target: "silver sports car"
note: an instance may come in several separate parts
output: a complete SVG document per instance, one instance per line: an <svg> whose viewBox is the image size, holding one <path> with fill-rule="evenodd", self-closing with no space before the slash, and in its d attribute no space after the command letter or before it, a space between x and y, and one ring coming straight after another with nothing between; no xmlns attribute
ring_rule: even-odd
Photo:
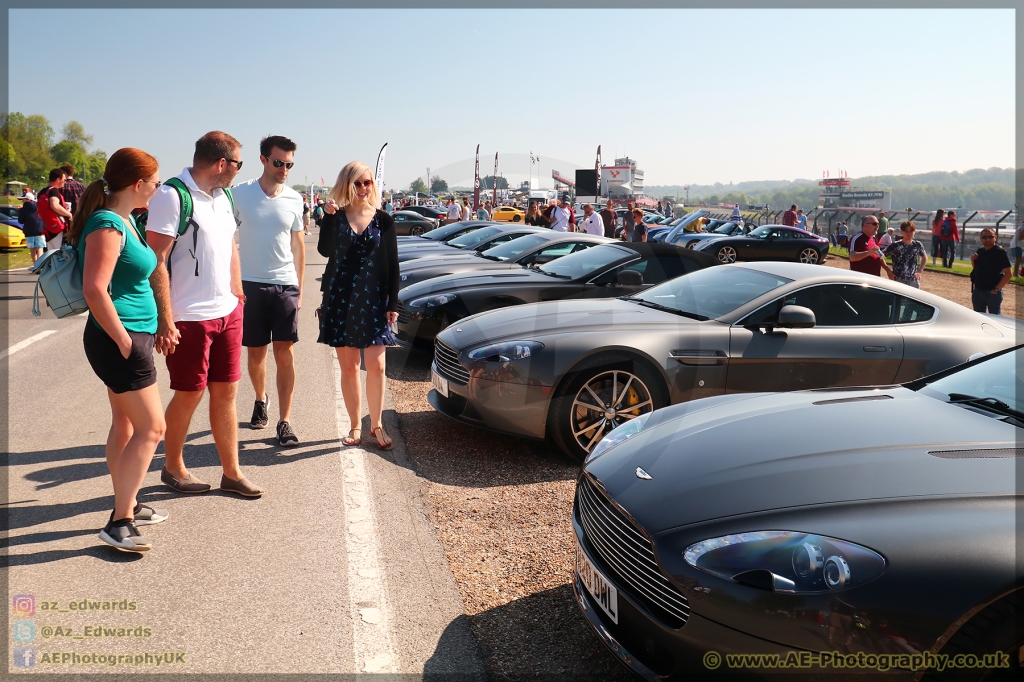
<svg viewBox="0 0 1024 682"><path fill-rule="evenodd" d="M825 387L890 384L909 381L1013 345L1024 326L1009 318L979 314L938 296L870 275L806 264L770 262L735 264L702 269L619 299L566 300L517 306L467 317L437 334L432 375L435 389L427 397L433 407L455 420L519 436L553 439L568 455L582 459L613 427L665 405L727 393L795 390Z"/></svg>

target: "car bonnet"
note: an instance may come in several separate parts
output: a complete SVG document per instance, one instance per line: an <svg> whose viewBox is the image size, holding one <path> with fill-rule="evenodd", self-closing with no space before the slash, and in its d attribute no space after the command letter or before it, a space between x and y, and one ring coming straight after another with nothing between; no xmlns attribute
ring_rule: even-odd
<svg viewBox="0 0 1024 682"><path fill-rule="evenodd" d="M737 395L677 405L655 413L645 430L587 464L584 470L650 533L718 518L789 507L905 497L1014 494L1016 458L1004 456L979 457L954 453L1014 447L1021 431L1009 424L961 407L949 405L899 386L880 389L809 391L786 393ZM642 481L635 472L640 466L652 479Z"/></svg>
<svg viewBox="0 0 1024 682"><path fill-rule="evenodd" d="M404 303L410 301L415 297L437 293L452 292L457 293L461 290L478 287L538 285L542 284L555 285L568 282L557 278L520 267L506 272L460 273L434 278L407 287L399 296Z"/></svg>

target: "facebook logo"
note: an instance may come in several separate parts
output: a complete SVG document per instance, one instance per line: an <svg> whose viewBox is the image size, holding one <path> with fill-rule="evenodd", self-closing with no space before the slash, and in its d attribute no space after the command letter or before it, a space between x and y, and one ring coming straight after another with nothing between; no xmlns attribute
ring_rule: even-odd
<svg viewBox="0 0 1024 682"><path fill-rule="evenodd" d="M34 668L36 661L36 655L34 647L28 646L14 647L13 657L14 661L14 667L19 668Z"/></svg>
<svg viewBox="0 0 1024 682"><path fill-rule="evenodd" d="M34 641L35 631L34 622L26 620L19 620L13 622L13 638L15 642L29 643Z"/></svg>

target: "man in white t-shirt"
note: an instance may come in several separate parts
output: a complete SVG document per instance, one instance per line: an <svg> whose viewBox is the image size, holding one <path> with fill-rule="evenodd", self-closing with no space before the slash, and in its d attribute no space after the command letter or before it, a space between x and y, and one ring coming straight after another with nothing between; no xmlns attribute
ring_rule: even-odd
<svg viewBox="0 0 1024 682"><path fill-rule="evenodd" d="M244 294L241 282L239 253L233 237L236 226L229 195L225 192L242 166L239 141L224 132L212 131L196 141L192 168L186 168L178 177L189 193L194 210L184 232L179 234L182 200L176 189L165 182L150 202L146 238L159 259L152 280L155 296L164 303L158 309L171 311L171 319L158 319L156 348L166 354L173 396L166 410L165 465L161 475L162 482L180 493L205 493L212 487L189 474L183 460L183 448L193 414L208 386L210 395L210 425L223 469L220 489L249 497L259 497L264 491L249 482L240 471L238 459L236 399L240 368Z"/></svg>
<svg viewBox="0 0 1024 682"><path fill-rule="evenodd" d="M243 292L245 296L242 343L247 349L248 371L256 397L250 424L252 429L264 429L268 424L266 381L266 363L269 345L273 343L279 410L276 432L279 446L296 446L299 441L289 422L295 383L294 353L293 346L298 340L298 315L302 302L302 280L300 275L305 269L305 247L301 225L302 199L298 192L284 184L294 163L295 142L283 136L268 136L260 142L260 160L263 166L262 177L232 187L236 222L239 227L239 249Z"/></svg>
<svg viewBox="0 0 1024 682"><path fill-rule="evenodd" d="M450 223L457 222L461 220L462 213L461 209L455 201L451 199L447 208L448 222Z"/></svg>
<svg viewBox="0 0 1024 682"><path fill-rule="evenodd" d="M588 203L583 205L584 218L581 226L584 233L595 235L604 236L604 223L600 215L595 212L592 205Z"/></svg>
<svg viewBox="0 0 1024 682"><path fill-rule="evenodd" d="M563 197L560 204L554 207L551 214L551 228L553 231L564 232L569 231L569 223L571 215L568 205L567 198Z"/></svg>

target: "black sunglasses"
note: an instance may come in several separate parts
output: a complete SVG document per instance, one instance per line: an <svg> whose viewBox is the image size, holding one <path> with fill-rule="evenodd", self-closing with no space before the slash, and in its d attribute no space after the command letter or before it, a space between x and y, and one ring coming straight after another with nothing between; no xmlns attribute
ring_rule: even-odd
<svg viewBox="0 0 1024 682"><path fill-rule="evenodd" d="M242 167L244 161L229 159L225 157L224 161L225 160L230 163L236 164L236 169L240 171Z"/></svg>
<svg viewBox="0 0 1024 682"><path fill-rule="evenodd" d="M271 161L274 167L277 168L285 167L286 169L290 169L294 166L294 162L286 162L276 159L267 159Z"/></svg>

